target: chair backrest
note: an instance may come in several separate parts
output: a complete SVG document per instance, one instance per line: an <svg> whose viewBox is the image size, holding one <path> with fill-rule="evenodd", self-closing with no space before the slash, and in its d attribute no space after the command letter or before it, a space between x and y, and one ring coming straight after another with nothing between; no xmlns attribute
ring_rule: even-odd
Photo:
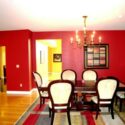
<svg viewBox="0 0 125 125"><path fill-rule="evenodd" d="M59 107L65 106L69 107L70 102L73 94L74 89L74 85L72 81L66 80L55 80L51 82L50 83L48 87L48 91L51 103L52 103L52 107L54 110L54 106Z"/></svg>
<svg viewBox="0 0 125 125"><path fill-rule="evenodd" d="M117 78L113 77L107 78L109 77L105 78L101 78L97 83L97 88L98 98L101 99L105 99L109 100L107 99L111 100L109 99L114 99L114 95L116 94L116 89L117 91L118 85L119 83Z"/></svg>
<svg viewBox="0 0 125 125"><path fill-rule="evenodd" d="M41 75L37 72L33 72L34 79L36 83L37 87L42 87L42 83L43 84Z"/></svg>
<svg viewBox="0 0 125 125"><path fill-rule="evenodd" d="M71 69L65 69L67 70L63 70L61 74L61 79L64 80L69 80L73 82L75 84L77 79L77 75L75 71Z"/></svg>
<svg viewBox="0 0 125 125"><path fill-rule="evenodd" d="M84 70L82 73L82 79L85 81L92 81L96 82L98 78L98 75L96 71L95 70L87 69L89 70Z"/></svg>

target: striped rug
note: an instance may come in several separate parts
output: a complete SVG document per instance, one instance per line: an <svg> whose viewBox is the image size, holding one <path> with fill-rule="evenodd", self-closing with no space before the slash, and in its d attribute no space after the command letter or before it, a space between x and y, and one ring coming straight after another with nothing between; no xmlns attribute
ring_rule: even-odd
<svg viewBox="0 0 125 125"><path fill-rule="evenodd" d="M99 115L97 120L95 120L95 112L87 111L71 111L71 121L72 125L125 125L123 122L115 112L115 117L114 121L111 117L110 113L108 113L108 109L102 108L101 110L101 114ZM29 112L28 110L28 114L22 122L20 122L20 124L27 125L50 125L51 119L49 116L48 108L48 104L45 104L41 106L41 108L40 109L38 103L36 106L35 104L35 108L34 106ZM56 113L54 120L54 125L68 125L68 122L66 113Z"/></svg>

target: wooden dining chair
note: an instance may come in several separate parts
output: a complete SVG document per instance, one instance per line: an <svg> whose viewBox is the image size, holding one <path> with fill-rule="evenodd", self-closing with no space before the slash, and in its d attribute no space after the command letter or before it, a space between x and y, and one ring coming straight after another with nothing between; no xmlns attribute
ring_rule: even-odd
<svg viewBox="0 0 125 125"><path fill-rule="evenodd" d="M61 74L61 79L64 80L69 80L73 82L75 86L77 82L77 74L75 70L71 69L66 69L62 71ZM75 103L76 103L77 97L76 93L74 93L73 98Z"/></svg>
<svg viewBox="0 0 125 125"><path fill-rule="evenodd" d="M82 79L85 84L88 84L88 86L93 85L94 85L94 82L95 84L98 79L98 75L96 71L91 69L86 69L88 70L84 70L82 73Z"/></svg>
<svg viewBox="0 0 125 125"><path fill-rule="evenodd" d="M64 80L69 80L73 82L75 86L77 79L77 72L76 74L75 70L71 69L66 69L62 71L61 74L61 79Z"/></svg>
<svg viewBox="0 0 125 125"><path fill-rule="evenodd" d="M50 97L49 106L49 115L51 118L51 125L53 125L54 117L56 112L65 112L67 113L68 121L69 125L71 125L70 113L71 105L72 95L73 97L74 86L73 82L68 80L53 80L55 81L51 81L48 87L49 97ZM52 112L52 117L51 115Z"/></svg>
<svg viewBox="0 0 125 125"><path fill-rule="evenodd" d="M37 89L39 94L40 102L40 108L41 106L41 105L45 103L45 99L48 99L49 98L48 93L48 88L44 86L43 87L43 83L41 75L37 72L33 72L34 81L35 81Z"/></svg>
<svg viewBox="0 0 125 125"><path fill-rule="evenodd" d="M82 74L82 84L83 84L87 87L94 87L98 79L98 75L96 71L92 69L87 69L83 71ZM91 96L92 96L96 93L89 93L87 94L82 94L83 99L83 103L85 100L85 102L89 102L91 100Z"/></svg>
<svg viewBox="0 0 125 125"><path fill-rule="evenodd" d="M119 80L117 78L113 77L108 78L107 76L107 78L103 78L99 79L96 85L96 92L97 96L93 96L91 99L97 107L96 108L96 119L97 119L100 109L100 107L108 107L111 112L112 119L114 119L114 114L113 110L114 98L115 97L119 82Z"/></svg>
<svg viewBox="0 0 125 125"><path fill-rule="evenodd" d="M119 99L119 110L121 113L122 109L123 102L125 102L125 91L120 91L122 92L117 92L116 95L116 106Z"/></svg>

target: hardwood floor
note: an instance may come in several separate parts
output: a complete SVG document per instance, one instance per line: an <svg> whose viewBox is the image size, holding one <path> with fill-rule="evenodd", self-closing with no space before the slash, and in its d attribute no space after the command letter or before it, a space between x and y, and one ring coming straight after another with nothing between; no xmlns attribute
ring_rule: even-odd
<svg viewBox="0 0 125 125"><path fill-rule="evenodd" d="M23 115L27 108L28 109L30 107L33 102L37 99L38 95L37 91L33 91L32 94L24 95L10 95L9 93L9 95L4 92L0 92L0 125L14 125L19 118Z"/></svg>
<svg viewBox="0 0 125 125"><path fill-rule="evenodd" d="M38 95L37 91L33 92L31 93L33 94L21 95L14 95L6 94L6 85L3 84L3 81L2 84L2 85L0 89L0 125L14 125L25 112L37 98L38 96ZM56 79L59 79L60 78L60 74L49 74L49 81Z"/></svg>

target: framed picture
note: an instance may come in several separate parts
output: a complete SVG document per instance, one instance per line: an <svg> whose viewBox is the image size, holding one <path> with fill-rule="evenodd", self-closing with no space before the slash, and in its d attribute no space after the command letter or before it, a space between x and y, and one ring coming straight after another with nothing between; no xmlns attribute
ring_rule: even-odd
<svg viewBox="0 0 125 125"><path fill-rule="evenodd" d="M62 54L53 54L53 62L61 62L62 60Z"/></svg>
<svg viewBox="0 0 125 125"><path fill-rule="evenodd" d="M109 68L109 45L107 44L92 44L94 45L84 46L84 65L85 69L91 68L90 69L96 68L97 69L105 68Z"/></svg>

